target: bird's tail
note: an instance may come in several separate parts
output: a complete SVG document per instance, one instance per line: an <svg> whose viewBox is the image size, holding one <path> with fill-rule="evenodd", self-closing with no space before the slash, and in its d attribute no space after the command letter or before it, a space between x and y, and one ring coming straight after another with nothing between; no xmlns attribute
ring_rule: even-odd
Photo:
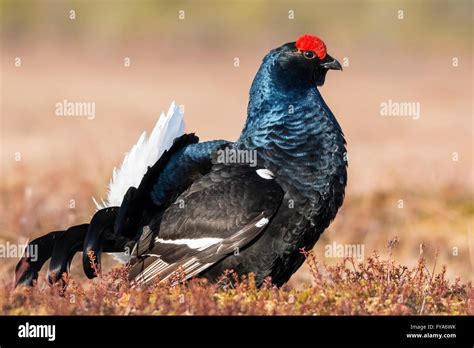
<svg viewBox="0 0 474 348"><path fill-rule="evenodd" d="M174 139L184 134L185 127L182 110L173 101L167 114L162 113L148 138L145 131L142 133L137 142L125 156L121 165L118 169L114 168L112 177L109 183L107 199L99 204L93 197L93 200L98 210L108 207L121 205L123 198L129 187L138 187L149 166L151 166L159 159L163 152L171 147Z"/></svg>

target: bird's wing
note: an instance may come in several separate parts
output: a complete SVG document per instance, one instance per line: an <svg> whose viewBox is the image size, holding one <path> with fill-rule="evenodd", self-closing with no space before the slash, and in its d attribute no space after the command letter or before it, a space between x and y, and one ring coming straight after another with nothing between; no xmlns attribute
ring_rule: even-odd
<svg viewBox="0 0 474 348"><path fill-rule="evenodd" d="M222 140L198 143L199 139L193 134L185 134L174 140L173 145L161 155L154 165L148 168L138 187L129 187L122 201L115 222L114 229L116 236L127 236L133 239L140 226L147 225L151 219L162 214L171 203L196 180L209 172L212 166L211 155L216 148L228 142ZM113 255L115 259L129 261L129 253L120 257L120 253Z"/></svg>
<svg viewBox="0 0 474 348"><path fill-rule="evenodd" d="M160 158L153 166L148 168L138 187L130 187L124 197L119 209L114 228L116 234L121 235L125 233L135 235L138 227L148 224L151 218L162 212L184 191L196 180L209 172L212 166L211 159L211 152L224 141L217 141L198 143L199 139L193 134L185 134L175 140L170 149L164 151Z"/></svg>
<svg viewBox="0 0 474 348"><path fill-rule="evenodd" d="M250 243L263 231L280 206L284 192L271 176L257 172L257 168L241 165L216 165L210 173L193 183L164 213L162 219L147 226L132 255L136 258L128 277L139 283L146 283L159 276L159 280L166 280L178 270L183 271L187 279L197 275L229 254L246 247Z"/></svg>
<svg viewBox="0 0 474 348"><path fill-rule="evenodd" d="M191 142L171 155L165 166L159 171L159 175L155 175L153 181L153 186L149 192L153 202L157 207L165 208L170 204L194 182L211 171L212 165L212 155L218 148L225 145L229 146L230 142L223 140L215 140L199 143L195 142ZM177 138L176 142L180 141Z"/></svg>

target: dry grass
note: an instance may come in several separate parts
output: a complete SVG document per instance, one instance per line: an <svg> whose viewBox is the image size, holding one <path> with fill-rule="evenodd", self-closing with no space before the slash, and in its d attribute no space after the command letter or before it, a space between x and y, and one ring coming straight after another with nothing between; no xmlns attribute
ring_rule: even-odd
<svg viewBox="0 0 474 348"><path fill-rule="evenodd" d="M188 282L179 280L178 285L156 283L146 287L131 287L127 280L127 268L117 268L96 278L88 287L72 278L66 279L68 286L64 293L60 287L49 287L42 283L34 288L21 288L11 292L12 283L5 283L0 290L0 313L10 315L34 314L39 315L401 315L436 314L465 315L474 313L473 290L471 284L461 284L459 279L450 283L446 278L446 268L428 270L425 259L420 257L416 266L411 268L397 264L391 257L383 259L375 253L362 263L349 258L334 266L328 266L317 261L313 253L305 253L312 276L312 284L298 290L286 286L279 288L272 285L269 279L261 288L257 288L252 274L239 278L232 271L223 276L218 284L209 284L205 279L194 279ZM389 245L390 250L395 245L392 241Z"/></svg>

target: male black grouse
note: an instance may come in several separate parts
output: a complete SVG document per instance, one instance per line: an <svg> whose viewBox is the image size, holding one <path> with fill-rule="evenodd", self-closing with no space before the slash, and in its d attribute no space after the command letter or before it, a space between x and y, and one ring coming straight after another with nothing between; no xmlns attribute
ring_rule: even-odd
<svg viewBox="0 0 474 348"><path fill-rule="evenodd" d="M254 273L258 285L268 276L277 285L284 284L305 260L300 249L310 250L334 218L343 201L347 177L345 140L341 128L316 87L323 85L328 69L343 70L339 62L327 54L324 42L318 37L306 34L292 42L272 50L266 55L251 87L246 124L238 140L233 143L223 140L198 143L198 138L192 134L181 135L148 170L137 187L130 186L123 197L123 201L97 211L90 223L72 227L65 231L52 232L29 243L39 247L40 257L34 261L26 253L16 268L16 284L32 284L45 261L51 257L48 279L52 282L58 281L64 272L68 272L71 259L77 251L83 250L83 264L86 275L93 278L102 252L117 252L131 250L129 279L136 283L147 283L155 279L166 280L177 271L184 272L187 278L198 276L214 281L228 269L241 274ZM247 161L252 155L256 155L256 162Z"/></svg>

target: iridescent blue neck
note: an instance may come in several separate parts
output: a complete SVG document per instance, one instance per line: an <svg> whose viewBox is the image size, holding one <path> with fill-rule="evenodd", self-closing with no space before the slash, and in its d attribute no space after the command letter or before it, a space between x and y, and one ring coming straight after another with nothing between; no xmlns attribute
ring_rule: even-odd
<svg viewBox="0 0 474 348"><path fill-rule="evenodd" d="M295 85L291 86L279 84L278 80L275 76L276 65L279 52L275 49L265 57L261 66L255 77L250 90L247 119L238 142L246 138L254 136L260 131L265 128L271 127L272 124L277 123L287 122L291 123L293 118L298 118L302 108L310 108L315 105L327 107L321 95L315 86L303 86Z"/></svg>

